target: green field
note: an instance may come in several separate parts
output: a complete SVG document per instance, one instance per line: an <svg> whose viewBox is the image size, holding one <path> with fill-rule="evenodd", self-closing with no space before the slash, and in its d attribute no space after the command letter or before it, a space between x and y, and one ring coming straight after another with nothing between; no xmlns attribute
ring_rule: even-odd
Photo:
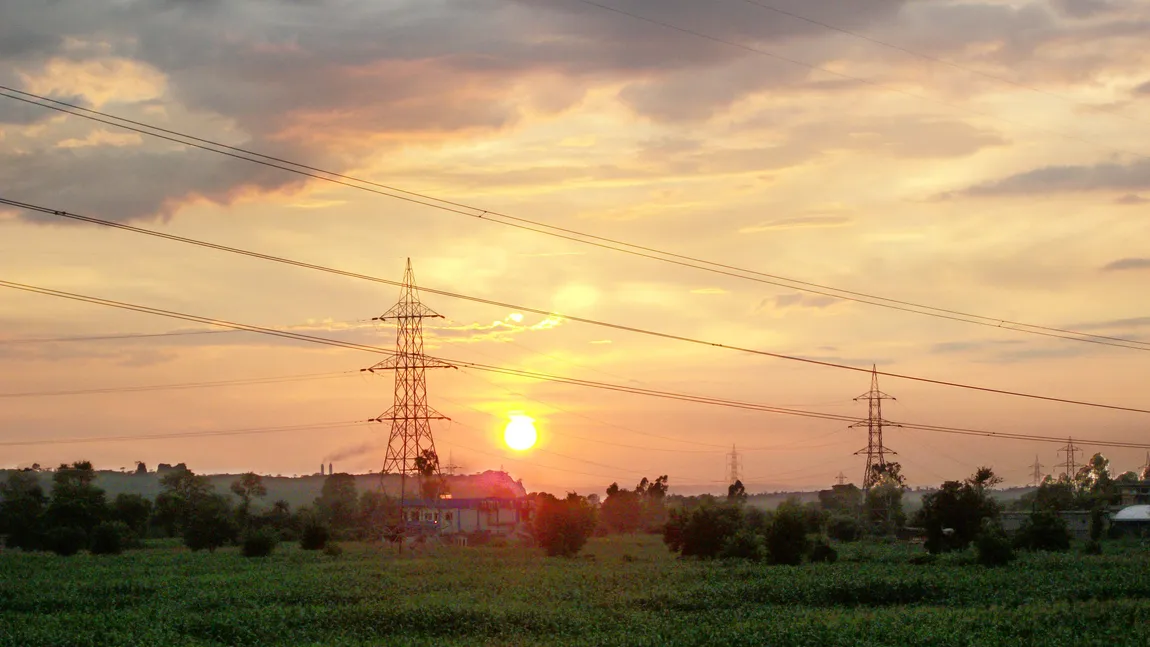
<svg viewBox="0 0 1150 647"><path fill-rule="evenodd" d="M283 545L271 558L244 559L235 548L195 554L169 544L112 557L0 553L0 644L24 647L123 645L554 645L1150 645L1150 554L1144 549L1107 546L1108 554L1093 557L1074 553L1025 555L1009 567L989 569L968 563L970 556L952 555L930 566L909 562L922 548L897 545L859 544L842 547L838 564L785 567L743 563L705 563L674 559L656 537L593 540L578 559L550 559L524 548L439 548L433 553L396 555L377 546L349 544L338 558Z"/></svg>

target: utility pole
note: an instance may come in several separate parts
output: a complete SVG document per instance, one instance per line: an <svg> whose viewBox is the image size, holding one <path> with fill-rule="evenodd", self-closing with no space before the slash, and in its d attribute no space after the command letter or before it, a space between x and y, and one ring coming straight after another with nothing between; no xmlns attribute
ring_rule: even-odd
<svg viewBox="0 0 1150 647"><path fill-rule="evenodd" d="M1065 461L1062 466L1064 470L1063 474L1068 482L1073 480L1077 473L1077 464L1075 458L1076 454L1082 453L1081 449L1074 445L1072 438L1068 438L1068 444L1063 448L1058 450L1058 453L1066 453Z"/></svg>
<svg viewBox="0 0 1150 647"><path fill-rule="evenodd" d="M868 446L854 454L856 455L866 454L867 458L863 481L863 488L864 493L877 484L887 467L886 456L898 454L884 445L883 436L884 427L899 427L882 418L882 400L897 400L880 390L878 383L877 366L872 366L872 375L871 388L867 393L855 398L855 401L866 401L868 405L868 419L851 425L851 428L868 428Z"/></svg>
<svg viewBox="0 0 1150 647"><path fill-rule="evenodd" d="M727 456L728 477L729 485L733 485L740 480L740 464L739 455L734 444L733 443L731 452Z"/></svg>
<svg viewBox="0 0 1150 647"><path fill-rule="evenodd" d="M1038 456L1036 453L1035 461L1032 467L1032 487L1038 487L1044 478L1041 471L1044 466L1040 464Z"/></svg>
<svg viewBox="0 0 1150 647"><path fill-rule="evenodd" d="M381 475L381 489L387 473L398 473L400 477L399 518L399 550L401 554L407 527L405 512L406 486L408 474L415 470L415 462L425 450L435 451L431 425L431 420L449 420L427 405L426 369L456 368L450 364L424 355L422 319L443 317L420 302L410 258L407 262L399 299L395 306L373 321L394 321L397 328L395 355L363 370L370 372L393 371L395 375L393 406L371 421L390 423L390 434ZM435 470L438 477L439 466L436 460Z"/></svg>

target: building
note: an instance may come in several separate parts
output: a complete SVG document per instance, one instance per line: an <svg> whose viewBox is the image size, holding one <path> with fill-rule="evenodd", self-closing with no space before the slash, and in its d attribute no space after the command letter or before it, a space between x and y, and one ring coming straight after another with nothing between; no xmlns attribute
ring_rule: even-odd
<svg viewBox="0 0 1150 647"><path fill-rule="evenodd" d="M444 498L409 502L405 507L409 534L466 535L481 533L505 537L528 532L533 506L530 500L523 498L506 499L500 498L463 499Z"/></svg>
<svg viewBox="0 0 1150 647"><path fill-rule="evenodd" d="M1150 505L1150 479L1145 479L1140 481L1132 483L1119 483L1118 486L1120 493L1122 506L1144 505Z"/></svg>
<svg viewBox="0 0 1150 647"><path fill-rule="evenodd" d="M1111 520L1111 536L1133 536L1150 537L1150 505L1143 504L1126 507L1114 514Z"/></svg>
<svg viewBox="0 0 1150 647"><path fill-rule="evenodd" d="M1084 541L1090 539L1090 511L1063 511L1058 513L1066 523L1068 530L1073 538ZM1018 532L1031 513L1029 512L1008 511L1000 513L1000 521L1003 528L1007 533L1012 534Z"/></svg>

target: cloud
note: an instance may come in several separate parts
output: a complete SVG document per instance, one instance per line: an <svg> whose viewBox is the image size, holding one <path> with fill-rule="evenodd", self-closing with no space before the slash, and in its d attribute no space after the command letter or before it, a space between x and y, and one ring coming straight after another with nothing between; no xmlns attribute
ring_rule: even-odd
<svg viewBox="0 0 1150 647"><path fill-rule="evenodd" d="M690 291L692 294L707 295L724 295L730 293L726 290L721 288L700 288L698 289L694 289Z"/></svg>
<svg viewBox="0 0 1150 647"><path fill-rule="evenodd" d="M1064 15L1074 18L1082 19L1089 18L1102 14L1115 11L1119 8L1116 3L1113 3L1108 0L1051 0L1051 4Z"/></svg>
<svg viewBox="0 0 1150 647"><path fill-rule="evenodd" d="M759 311L766 311L784 312L789 310L802 309L824 310L840 302L841 300L826 296L795 292L764 299L759 305Z"/></svg>
<svg viewBox="0 0 1150 647"><path fill-rule="evenodd" d="M963 195L979 197L1048 195L1058 193L1103 191L1101 190L1124 191L1150 190L1150 158L1127 164L1108 162L1091 165L1048 166L1017 174L1002 179L974 186L961 191Z"/></svg>
<svg viewBox="0 0 1150 647"><path fill-rule="evenodd" d="M1102 268L1103 271L1147 270L1150 270L1150 258L1124 258L1111 262Z"/></svg>
<svg viewBox="0 0 1150 647"><path fill-rule="evenodd" d="M1130 205L1128 206L1150 203L1150 199L1148 199L1136 194L1126 194L1116 199L1114 203L1121 205Z"/></svg>
<svg viewBox="0 0 1150 647"><path fill-rule="evenodd" d="M1150 95L1150 80L1134 88L1133 93L1136 94L1146 95Z"/></svg>
<svg viewBox="0 0 1150 647"><path fill-rule="evenodd" d="M838 216L806 216L764 222L739 229L739 233L757 233L769 231L793 229L839 227L851 225L854 221L850 218Z"/></svg>

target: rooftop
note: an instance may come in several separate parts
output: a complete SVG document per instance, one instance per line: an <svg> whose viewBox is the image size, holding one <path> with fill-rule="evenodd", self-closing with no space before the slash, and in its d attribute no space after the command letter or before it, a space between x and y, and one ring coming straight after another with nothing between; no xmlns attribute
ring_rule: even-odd
<svg viewBox="0 0 1150 647"><path fill-rule="evenodd" d="M1150 505L1135 505L1124 508L1115 514L1112 521L1137 521L1150 522Z"/></svg>

